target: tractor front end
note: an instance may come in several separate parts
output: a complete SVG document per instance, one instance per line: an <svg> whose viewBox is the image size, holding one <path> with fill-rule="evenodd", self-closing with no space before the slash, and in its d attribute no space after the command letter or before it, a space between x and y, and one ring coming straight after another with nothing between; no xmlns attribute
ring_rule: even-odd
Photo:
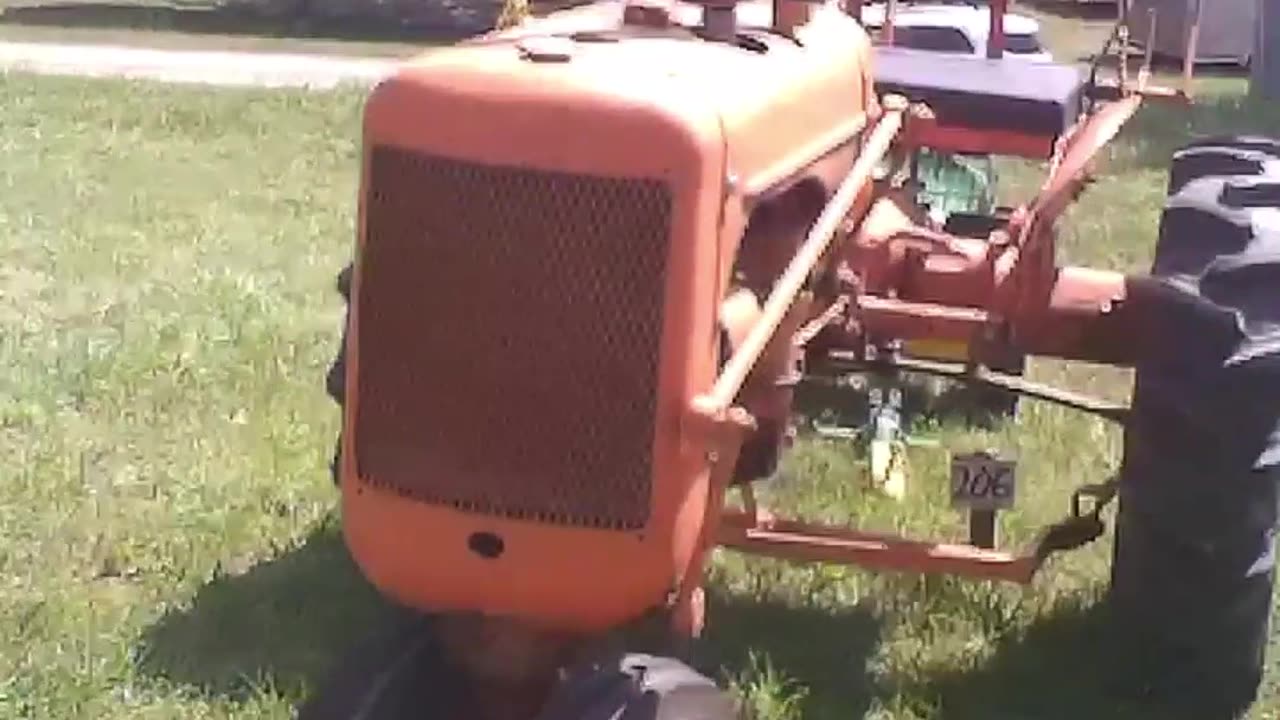
<svg viewBox="0 0 1280 720"><path fill-rule="evenodd" d="M821 209L825 196L852 164L874 105L867 67L869 43L854 20L832 8L802 31L803 44L706 7L703 30L656 9L630 4L623 18L595 17L551 32L516 28L425 55L406 64L374 90L366 106L358 236L345 343L344 429L338 463L346 540L362 572L387 595L411 607L516 618L572 632L593 633L657 613L676 613L692 632L698 619L689 611L720 510L718 467L735 468L741 437L763 424L746 465L766 465L785 427L788 394L772 384L791 357L787 341L770 341L762 366L768 368L751 422L735 423L730 395L716 408L701 402L742 329L758 314L746 285L764 293L812 217L791 217L793 208Z"/></svg>
<svg viewBox="0 0 1280 720"><path fill-rule="evenodd" d="M717 235L723 176L723 142L715 115L693 96L653 102L640 87L606 86L569 65L513 46L477 46L413 64L378 88L367 104L359 243L352 292L342 481L346 535L356 561L379 588L410 606L520 616L577 628L605 628L646 610L674 586L694 555L707 498L702 460L681 438L683 399L713 376L716 247L699 240Z"/></svg>

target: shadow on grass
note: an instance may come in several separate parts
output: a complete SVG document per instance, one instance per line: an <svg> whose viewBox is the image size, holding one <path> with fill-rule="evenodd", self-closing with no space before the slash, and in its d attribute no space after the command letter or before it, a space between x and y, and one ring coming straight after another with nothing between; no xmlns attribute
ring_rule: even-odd
<svg viewBox="0 0 1280 720"><path fill-rule="evenodd" d="M1101 720L1110 718L1140 720L1146 717L1106 699L1112 692L1112 663L1108 663L1106 617L1098 607L1080 604L1066 607L1036 622L1023 635L1001 642L990 661L976 669L967 671L941 671L923 679L921 688L913 688L913 694L929 698L941 711L939 717L948 720L973 720L1012 717L1032 717L1042 720L1086 718Z"/></svg>
<svg viewBox="0 0 1280 720"><path fill-rule="evenodd" d="M1145 680L1138 676L1153 660L1149 648L1126 646L1118 640L1115 622L1105 601L1087 602L1075 598L1060 605L1056 611L1034 622L1025 632L1001 642L988 662L968 671L939 670L903 690L937 708L938 720L998 720L1021 718L1044 720L1205 720L1229 717L1223 711L1206 711L1186 702L1190 696L1166 704L1144 699Z"/></svg>
<svg viewBox="0 0 1280 720"><path fill-rule="evenodd" d="M199 690L206 695L239 699L252 695L256 687L268 686L297 699L310 690L347 649L385 620L392 608L364 581L346 551L337 527L327 525L317 528L299 547L240 575L216 577L200 589L189 607L171 610L145 632L139 649L138 667L142 674Z"/></svg>
<svg viewBox="0 0 1280 720"><path fill-rule="evenodd" d="M856 607L834 612L819 607L797 607L708 590L708 629L699 663L704 671L716 666L720 667L721 681L747 676L758 668L753 661L764 658L783 681L804 684L806 692L797 715L805 720L852 719L864 716L870 706L873 690L867 663L880 643L881 623L867 608Z"/></svg>
<svg viewBox="0 0 1280 720"><path fill-rule="evenodd" d="M172 609L144 632L137 654L137 669L145 676L191 689L204 696L243 701L265 686L297 703L312 695L320 684L355 662L354 656L372 637L406 621L406 613L383 600L363 579L347 553L336 523L316 528L299 546L240 575L216 577L199 590L189 606ZM815 608L796 608L713 594L710 614L715 626L714 638L708 640L708 660L736 677L752 669L751 651L767 654L776 669L811 686L804 718L847 717L850 707L864 713L871 694L864 667L878 639L878 624L864 609L832 615Z"/></svg>
<svg viewBox="0 0 1280 720"><path fill-rule="evenodd" d="M1135 665L1134 656L1115 645L1105 606L1073 601L1034 623L1024 632L998 644L991 659L973 670L942 670L886 686L872 679L868 663L881 644L882 621L866 606L839 610L758 600L711 589L709 593L709 628L697 663L724 683L735 678L759 682L757 659L765 659L781 680L803 684L805 691L797 716L806 720L852 720L867 716L873 698L890 691L936 709L939 720L1002 720L1010 717L1043 720L1171 720L1168 710L1152 711L1122 701L1127 668ZM142 674L214 697L244 700L265 686L299 703L350 662L351 654L379 632L407 619L363 581L347 554L335 526L320 527L296 549L237 576L215 578L199 591L190 607L169 611L143 635L137 663Z"/></svg>
<svg viewBox="0 0 1280 720"><path fill-rule="evenodd" d="M442 27L411 26L389 20L349 17L326 19L305 16L305 10L292 15L268 15L231 7L205 6L168 6L102 2L68 2L58 4L9 7L0 12L0 25L14 27L40 27L121 31L172 32L196 35L241 36L276 39L319 40L362 42L444 43L463 39L468 34Z"/></svg>

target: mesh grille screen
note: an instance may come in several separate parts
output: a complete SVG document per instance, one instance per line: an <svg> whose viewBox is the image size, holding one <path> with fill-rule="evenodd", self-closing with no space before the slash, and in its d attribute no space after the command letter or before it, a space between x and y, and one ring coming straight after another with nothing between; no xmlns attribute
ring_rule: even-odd
<svg viewBox="0 0 1280 720"><path fill-rule="evenodd" d="M360 301L357 450L360 474L368 481L424 501L474 512L567 525L623 530L642 528L649 514L651 445L655 426L658 362L671 203L667 185L656 181L615 179L480 165L379 146L372 151Z"/></svg>

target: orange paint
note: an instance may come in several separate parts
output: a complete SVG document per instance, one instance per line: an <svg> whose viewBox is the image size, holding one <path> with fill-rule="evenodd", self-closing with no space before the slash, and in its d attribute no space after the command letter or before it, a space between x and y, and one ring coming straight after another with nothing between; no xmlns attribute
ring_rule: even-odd
<svg viewBox="0 0 1280 720"><path fill-rule="evenodd" d="M720 504L707 455L718 441L690 410L695 397L711 388L716 375L716 317L745 220L760 198L742 190L767 193L810 178L823 183L836 182L853 160L858 116L870 107L869 44L854 21L811 23L795 30L804 42L759 32L765 52L704 42L679 31L656 31L653 17L645 16L646 28L634 30L585 20L582 29L613 33L612 40L570 42L520 41L514 32L422 55L377 87L366 105L358 244L362 258L376 239L370 237L371 152L380 147L480 168L497 167L663 183L671 200L656 379L656 421L649 449L649 495L638 528L604 529L510 517L407 496L361 476L361 348L365 265L359 257L355 265L348 350L346 415L341 477L345 538L358 567L379 590L400 603L426 610L477 611L575 631L599 631L663 607L672 591L696 586ZM406 449L400 464L379 463L422 486L467 487L466 464L441 447L431 461ZM433 348L459 387L484 385L487 362L454 362L449 344ZM419 397L409 388L390 392L399 402L420 403L419 413L462 403L466 398ZM548 343L574 342L550 326L520 330ZM609 437L590 435L563 452L589 452ZM539 347L515 347L508 369L519 377L522 353L538 353ZM474 243L543 242L537 237L469 238ZM502 408L472 406L466 412L478 422ZM527 387L504 374L491 378L518 393ZM460 288L452 312L465 313L469 289ZM441 322L434 308L418 308L422 323ZM465 257L466 243L449 239L450 256ZM490 558L476 550L476 537L497 548ZM581 420L608 431L611 415ZM492 454L504 453L503 437L493 437ZM384 203L433 202L426 194L417 200L378 200ZM459 473L437 484L431 473ZM494 327L476 326L466 332L495 333ZM512 329L518 327L520 308L513 307ZM419 304L410 293L401 299L411 307ZM590 314L590 306L565 309Z"/></svg>

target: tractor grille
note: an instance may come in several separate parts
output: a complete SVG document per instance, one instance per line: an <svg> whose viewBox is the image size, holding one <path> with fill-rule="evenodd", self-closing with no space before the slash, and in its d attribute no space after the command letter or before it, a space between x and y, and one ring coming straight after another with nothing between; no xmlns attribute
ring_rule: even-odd
<svg viewBox="0 0 1280 720"><path fill-rule="evenodd" d="M359 313L358 413L355 431L359 471L365 480L420 500L471 512L573 526L623 530L642 528L648 518L671 199L666 184L476 164L380 146L372 151Z"/></svg>

